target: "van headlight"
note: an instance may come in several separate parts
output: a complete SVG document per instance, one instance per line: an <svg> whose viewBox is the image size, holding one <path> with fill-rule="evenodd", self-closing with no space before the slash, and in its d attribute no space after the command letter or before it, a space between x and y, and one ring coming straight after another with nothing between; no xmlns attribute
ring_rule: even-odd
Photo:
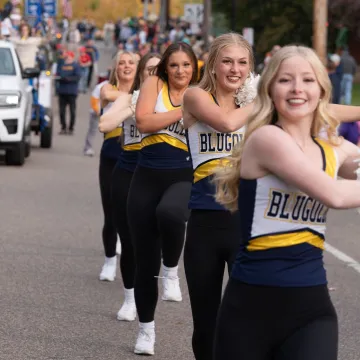
<svg viewBox="0 0 360 360"><path fill-rule="evenodd" d="M19 107L20 105L20 100L21 98L20 93L0 93L0 107L4 108L5 107Z"/></svg>

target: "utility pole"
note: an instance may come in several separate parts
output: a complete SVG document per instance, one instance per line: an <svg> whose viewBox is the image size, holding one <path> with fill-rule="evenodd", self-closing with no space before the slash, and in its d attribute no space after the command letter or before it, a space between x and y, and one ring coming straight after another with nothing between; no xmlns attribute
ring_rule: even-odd
<svg viewBox="0 0 360 360"><path fill-rule="evenodd" d="M208 50L209 48L209 34L210 36L212 26L211 21L212 7L211 0L203 0L204 9L203 16L203 32L205 49Z"/></svg>
<svg viewBox="0 0 360 360"><path fill-rule="evenodd" d="M160 29L161 33L164 33L168 24L169 12L169 0L160 0Z"/></svg>
<svg viewBox="0 0 360 360"><path fill-rule="evenodd" d="M326 66L327 52L327 31L328 9L328 0L313 0L313 47L316 52L321 60Z"/></svg>

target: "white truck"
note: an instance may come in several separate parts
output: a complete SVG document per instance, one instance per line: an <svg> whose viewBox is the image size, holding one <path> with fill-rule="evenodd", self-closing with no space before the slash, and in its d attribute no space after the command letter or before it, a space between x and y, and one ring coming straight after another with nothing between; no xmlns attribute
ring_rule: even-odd
<svg viewBox="0 0 360 360"><path fill-rule="evenodd" d="M29 156L31 147L30 144L31 119L33 100L32 91L32 87L29 83L29 79L39 77L39 70L35 68L29 68L23 69L15 49L14 45L10 42L0 40L0 149L5 150L5 162L9 165L23 165L25 158Z"/></svg>

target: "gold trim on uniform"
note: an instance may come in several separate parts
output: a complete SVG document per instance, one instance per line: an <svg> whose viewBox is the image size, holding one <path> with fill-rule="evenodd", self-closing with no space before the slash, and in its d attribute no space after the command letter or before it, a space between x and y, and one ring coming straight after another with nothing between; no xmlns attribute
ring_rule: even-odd
<svg viewBox="0 0 360 360"><path fill-rule="evenodd" d="M218 167L221 166L226 165L229 161L229 159L225 158L219 158L221 159L216 159L212 160L200 165L195 169L194 174L194 178L193 182L195 183L213 174Z"/></svg>
<svg viewBox="0 0 360 360"><path fill-rule="evenodd" d="M256 238L250 241L248 246L246 247L248 251L260 251L267 250L275 248L287 247L297 245L304 243L307 243L324 251L324 240L319 236L309 231L300 231L295 233L289 233L269 235Z"/></svg>
<svg viewBox="0 0 360 360"><path fill-rule="evenodd" d="M162 91L162 97L163 103L167 110L169 111L174 110L179 108L179 106L176 107L172 105L169 95L169 92L168 85L165 81L163 84Z"/></svg>
<svg viewBox="0 0 360 360"><path fill-rule="evenodd" d="M106 140L114 137L118 137L122 135L122 133L123 129L121 128L117 128L112 131L105 134L104 135L104 140Z"/></svg>
<svg viewBox="0 0 360 360"><path fill-rule="evenodd" d="M153 134L142 139L141 144L142 147L145 147L151 145L162 143L166 143L174 147L178 148L187 152L188 148L186 144L172 136L167 134Z"/></svg>
<svg viewBox="0 0 360 360"><path fill-rule="evenodd" d="M136 151L141 150L142 146L141 143L137 143L135 144L124 145L123 148L123 149L127 151Z"/></svg>
<svg viewBox="0 0 360 360"><path fill-rule="evenodd" d="M317 138L315 140L317 141L322 148L324 152L325 156L326 167L325 170L326 173L333 178L335 178L335 176L337 169L337 161L335 151L331 144L329 144L326 140L322 140Z"/></svg>

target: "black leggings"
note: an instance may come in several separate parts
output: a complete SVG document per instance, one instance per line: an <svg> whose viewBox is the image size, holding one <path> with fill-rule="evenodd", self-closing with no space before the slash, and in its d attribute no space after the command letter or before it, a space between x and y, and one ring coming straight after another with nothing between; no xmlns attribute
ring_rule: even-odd
<svg viewBox="0 0 360 360"><path fill-rule="evenodd" d="M127 203L128 195L133 175L133 173L115 166L112 179L112 204L114 220L117 231L119 234L122 248L120 260L120 268L123 280L124 286L126 289L130 289L134 288L135 264L134 252L128 223L127 208Z"/></svg>
<svg viewBox="0 0 360 360"><path fill-rule="evenodd" d="M194 355L197 360L211 360L212 356L217 314L221 301L224 271L226 263L229 273L239 247L240 237L238 214L233 215L227 211L199 210L192 210L188 223L184 253L184 261L186 277L188 286L191 305L194 329L192 340L192 344Z"/></svg>
<svg viewBox="0 0 360 360"><path fill-rule="evenodd" d="M128 200L128 211L129 223L134 246L136 263L135 288L135 299L140 322L153 322L158 296L158 279L161 263L162 254L164 266L171 267L177 266L183 247L185 231L185 224L189 215L188 204L190 195L192 176L192 169L159 170L142 167L138 167L134 174Z"/></svg>
<svg viewBox="0 0 360 360"><path fill-rule="evenodd" d="M328 292L327 285L302 288L286 288L249 285L230 279L220 308L216 333L215 350L215 360L232 360L236 359L247 360L337 360L338 333L337 317Z"/></svg>
<svg viewBox="0 0 360 360"><path fill-rule="evenodd" d="M111 188L112 184L112 176L115 165L117 161L116 159L108 158L100 155L99 177L101 196L102 203L104 215L104 223L102 233L103 243L106 257L114 257L116 254L116 250L117 234L115 225L113 217Z"/></svg>

